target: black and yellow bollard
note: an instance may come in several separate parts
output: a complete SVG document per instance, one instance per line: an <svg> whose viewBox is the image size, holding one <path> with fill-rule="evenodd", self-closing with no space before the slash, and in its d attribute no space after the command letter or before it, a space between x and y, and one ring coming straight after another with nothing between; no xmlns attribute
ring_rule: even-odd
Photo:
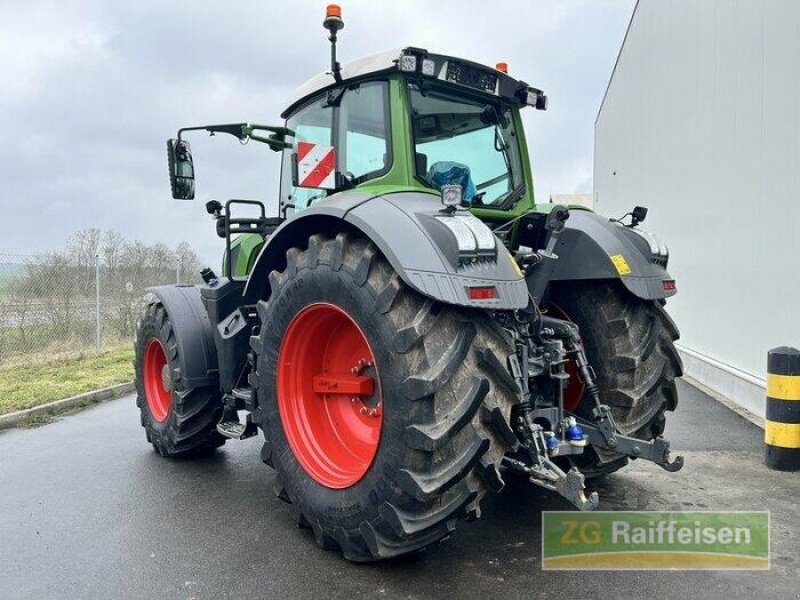
<svg viewBox="0 0 800 600"><path fill-rule="evenodd" d="M766 456L765 461L769 468L782 471L793 471L800 470L800 350L789 347L779 347L768 351L766 419L765 430Z"/></svg>

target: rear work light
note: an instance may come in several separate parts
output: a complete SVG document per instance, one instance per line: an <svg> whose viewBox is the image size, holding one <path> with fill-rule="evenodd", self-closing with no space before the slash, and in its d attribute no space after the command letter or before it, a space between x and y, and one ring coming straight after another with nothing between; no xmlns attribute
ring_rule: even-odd
<svg viewBox="0 0 800 600"><path fill-rule="evenodd" d="M533 107L538 110L547 110L548 106L548 97L540 90L534 88L528 87L523 83L517 91L517 96L523 103Z"/></svg>
<svg viewBox="0 0 800 600"><path fill-rule="evenodd" d="M399 69L404 72L415 72L417 68L417 57L413 55L409 54L402 54L399 60Z"/></svg>
<svg viewBox="0 0 800 600"><path fill-rule="evenodd" d="M484 300L493 299L497 297L496 288L492 286L486 286L482 287L468 287L468 295L470 300Z"/></svg>

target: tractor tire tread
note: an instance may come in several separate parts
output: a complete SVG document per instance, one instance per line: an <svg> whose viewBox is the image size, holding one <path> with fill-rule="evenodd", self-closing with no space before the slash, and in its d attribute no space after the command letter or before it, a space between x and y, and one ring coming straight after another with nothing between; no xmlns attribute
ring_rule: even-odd
<svg viewBox="0 0 800 600"><path fill-rule="evenodd" d="M215 430L222 411L221 395L217 386L206 386L188 389L181 375L180 360L176 338L166 310L161 302L151 302L146 307L137 327L134 364L135 369L136 403L140 411L140 420L145 430L146 438L160 456L174 458L186 458L206 456L225 443L225 438ZM157 335L167 350L167 359L173 382L172 405L164 423L157 423L150 414L143 384L143 360L145 344Z"/></svg>
<svg viewBox="0 0 800 600"><path fill-rule="evenodd" d="M348 560L363 562L384 559L421 550L451 535L458 521L479 517L479 502L486 493L503 488L499 467L504 455L515 448L516 439L508 424L511 406L518 402L518 387L504 365L514 350L506 336L486 312L442 305L408 288L371 242L342 232L334 237L311 236L306 249L290 249L296 272L272 272L269 277L271 291L270 302L306 270L327 269L337 273L342 286L369 292L369 310L384 316L394 333L385 350L404 366L407 375L399 381L396 402L405 403L409 415L393 453L403 457L403 464L391 474L395 483L389 491L371 490L378 501L374 508L366 507L357 524L348 527L315 514L305 496L310 478L301 485L284 485L281 470L293 456L288 446L276 455L275 439L265 442L261 460L277 468L276 487L280 497L296 506L295 520L309 524L320 547L340 551ZM274 384L265 373L274 368L268 361L277 359L280 340L271 333L266 303L259 303L263 326L250 345L258 356L252 380L260 407L274 404ZM275 420L277 409L265 409L262 430L270 431L270 413Z"/></svg>
<svg viewBox="0 0 800 600"><path fill-rule="evenodd" d="M674 344L679 336L677 327L660 302L640 299L632 294L618 281L596 281L592 282L562 282L552 287L552 302L579 325L587 356L597 375L601 401L610 405L619 431L626 435L648 440L663 434L666 419L665 412L675 410L678 402L675 380L683 374L683 366ZM627 457L604 463L592 449L574 461L587 477L612 473L627 464Z"/></svg>

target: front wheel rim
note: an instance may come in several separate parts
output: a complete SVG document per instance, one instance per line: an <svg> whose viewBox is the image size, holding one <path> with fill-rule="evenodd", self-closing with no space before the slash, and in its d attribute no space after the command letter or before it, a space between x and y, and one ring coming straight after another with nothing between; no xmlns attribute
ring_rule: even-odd
<svg viewBox="0 0 800 600"><path fill-rule="evenodd" d="M283 428L294 455L307 474L324 487L342 489L354 485L367 473L377 453L382 426L383 400L375 357L363 331L348 313L334 304L316 303L303 308L291 321L281 343L278 360L277 381L278 408Z"/></svg>
<svg viewBox="0 0 800 600"><path fill-rule="evenodd" d="M145 393L149 410L154 420L161 423L167 419L171 405L171 391L164 386L164 372L167 365L166 353L160 340L153 338L148 341L145 349L143 363L143 381Z"/></svg>

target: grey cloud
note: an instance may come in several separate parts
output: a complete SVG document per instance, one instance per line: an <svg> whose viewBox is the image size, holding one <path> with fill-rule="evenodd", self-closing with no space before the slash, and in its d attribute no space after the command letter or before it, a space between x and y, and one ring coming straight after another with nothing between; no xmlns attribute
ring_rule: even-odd
<svg viewBox="0 0 800 600"><path fill-rule="evenodd" d="M8 66L0 74L0 208L11 222L5 229L0 252L39 251L62 244L75 229L91 227L113 228L149 243L189 241L209 261L218 263L221 245L200 203L175 202L168 198L164 142L179 126L239 120L276 123L289 91L328 65L328 45L321 24L324 2L155 2L34 2L0 4L0 41L0 64ZM344 60L394 47L419 45L485 62L508 61L514 74L547 90L552 100L550 112L527 111L525 119L539 196L586 189L591 166L593 124L634 0L613 2L504 2L502 10L487 10L485 2L351 2L344 5L346 28L340 36L340 54ZM255 144L242 148L230 137L192 139L198 168L199 198L256 197L274 206L277 194L278 156Z"/></svg>

